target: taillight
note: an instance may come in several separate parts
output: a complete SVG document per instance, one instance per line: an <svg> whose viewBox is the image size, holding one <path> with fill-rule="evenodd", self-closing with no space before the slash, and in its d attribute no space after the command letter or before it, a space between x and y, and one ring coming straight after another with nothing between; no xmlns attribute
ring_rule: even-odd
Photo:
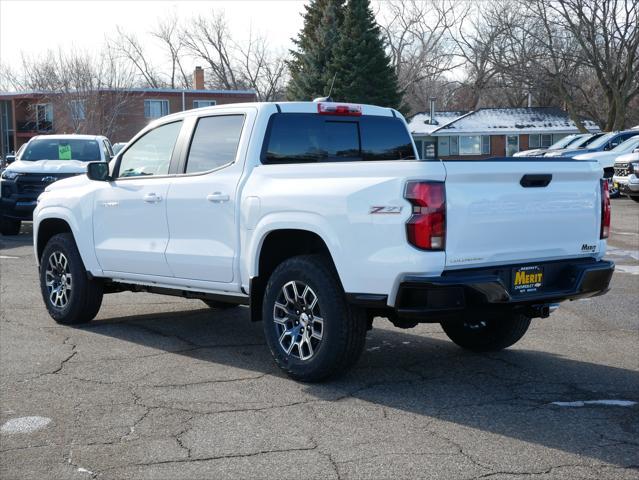
<svg viewBox="0 0 639 480"><path fill-rule="evenodd" d="M318 103L318 113L321 114L333 115L346 116L362 116L362 109L361 105L351 104L323 103Z"/></svg>
<svg viewBox="0 0 639 480"><path fill-rule="evenodd" d="M600 238L605 239L609 237L609 233L611 220L611 207L609 190L608 181L604 179L600 181L601 185L601 221Z"/></svg>
<svg viewBox="0 0 639 480"><path fill-rule="evenodd" d="M420 249L429 250L444 250L445 246L446 215L445 194L445 187L443 182L426 182L412 181L407 183L405 197L412 205L412 214L407 223L407 235L409 243Z"/></svg>

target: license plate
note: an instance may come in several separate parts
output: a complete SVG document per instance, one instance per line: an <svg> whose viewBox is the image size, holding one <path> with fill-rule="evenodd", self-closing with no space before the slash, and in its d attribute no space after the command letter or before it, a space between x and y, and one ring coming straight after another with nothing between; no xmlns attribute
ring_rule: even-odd
<svg viewBox="0 0 639 480"><path fill-rule="evenodd" d="M525 266L513 269L513 292L517 294L521 294L534 293L538 291L542 288L544 280L544 275L543 268L539 266Z"/></svg>

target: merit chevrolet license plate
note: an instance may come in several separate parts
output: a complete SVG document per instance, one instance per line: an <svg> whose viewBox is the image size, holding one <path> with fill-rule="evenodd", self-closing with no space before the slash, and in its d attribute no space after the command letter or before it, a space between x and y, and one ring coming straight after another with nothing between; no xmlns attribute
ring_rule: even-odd
<svg viewBox="0 0 639 480"><path fill-rule="evenodd" d="M538 266L527 266L523 267L520 267L513 269L513 292L518 294L535 293L542 287L544 279L543 267Z"/></svg>

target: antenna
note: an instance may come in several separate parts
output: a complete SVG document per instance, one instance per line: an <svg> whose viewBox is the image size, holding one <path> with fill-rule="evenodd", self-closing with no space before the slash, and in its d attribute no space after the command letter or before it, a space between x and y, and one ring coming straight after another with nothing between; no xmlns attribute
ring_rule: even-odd
<svg viewBox="0 0 639 480"><path fill-rule="evenodd" d="M325 97L319 97L314 99L313 102L317 103L320 102L333 102L333 100L330 95L331 95L335 80L337 73L338 72L336 72L333 77L329 91L328 95Z"/></svg>

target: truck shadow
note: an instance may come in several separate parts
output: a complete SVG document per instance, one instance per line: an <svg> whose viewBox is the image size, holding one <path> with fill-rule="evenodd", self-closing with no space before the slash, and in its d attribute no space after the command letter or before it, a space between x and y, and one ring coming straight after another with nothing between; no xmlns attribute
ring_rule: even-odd
<svg viewBox="0 0 639 480"><path fill-rule="evenodd" d="M242 389L241 383L209 384L199 378L192 380L199 393L215 398L231 389L238 389L234 393L262 391L263 398L250 398L254 403L274 401L286 406L287 395L292 395L288 405L300 404L299 398L332 401L350 397L372 405L457 424L463 428L454 430L457 435L472 435L475 430L494 433L493 442L500 435L617 465L638 464L637 441L639 434L639 406L567 408L556 406L551 402L597 399L623 399L639 401L639 373L631 370L579 361L539 351L516 349L485 355L468 353L458 348L438 333L419 335L396 329L377 328L369 332L365 351L356 368L341 378L322 384L301 384L288 379L275 367L263 339L262 324L249 322L247 309L242 307L226 311L192 310L114 318L101 316L82 331L175 353L189 358L186 369L182 366L180 383L188 386L194 372L241 372L248 382L275 382L275 386ZM176 385L148 384L142 381L140 387L159 401L190 401L189 390L181 387L179 393L169 390ZM380 320L382 326L390 325Z"/></svg>

